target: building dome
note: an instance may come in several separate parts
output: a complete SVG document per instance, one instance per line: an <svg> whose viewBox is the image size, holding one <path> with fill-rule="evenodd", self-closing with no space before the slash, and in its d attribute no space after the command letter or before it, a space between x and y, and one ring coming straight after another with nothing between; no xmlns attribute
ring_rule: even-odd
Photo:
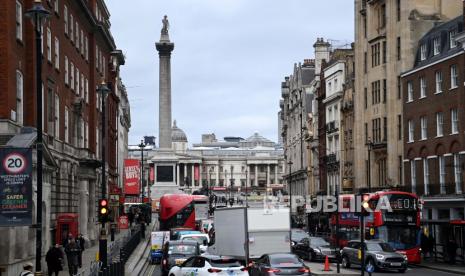
<svg viewBox="0 0 465 276"><path fill-rule="evenodd" d="M172 142L188 142L187 137L185 133L182 129L178 128L176 124L176 120L174 120L171 133Z"/></svg>
<svg viewBox="0 0 465 276"><path fill-rule="evenodd" d="M263 147L274 147L275 145L275 143L266 138L262 136L257 132L255 132L254 135L251 136L244 141L241 142L241 146L243 147L247 147L251 148L260 146Z"/></svg>

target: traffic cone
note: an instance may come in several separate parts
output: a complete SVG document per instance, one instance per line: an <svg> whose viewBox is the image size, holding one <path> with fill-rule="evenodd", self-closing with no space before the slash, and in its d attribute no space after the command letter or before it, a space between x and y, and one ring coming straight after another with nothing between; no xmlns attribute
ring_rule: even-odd
<svg viewBox="0 0 465 276"><path fill-rule="evenodd" d="M322 271L331 271L328 257L327 255L325 259L324 270Z"/></svg>

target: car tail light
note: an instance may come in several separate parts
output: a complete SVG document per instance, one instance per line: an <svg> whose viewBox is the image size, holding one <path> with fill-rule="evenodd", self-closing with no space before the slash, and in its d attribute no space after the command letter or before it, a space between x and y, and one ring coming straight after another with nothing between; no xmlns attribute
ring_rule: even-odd
<svg viewBox="0 0 465 276"><path fill-rule="evenodd" d="M269 273L279 273L281 270L273 268L268 268L267 271Z"/></svg>
<svg viewBox="0 0 465 276"><path fill-rule="evenodd" d="M298 272L307 273L311 272L310 271L310 269L305 267L303 267L299 269Z"/></svg>
<svg viewBox="0 0 465 276"><path fill-rule="evenodd" d="M219 273L223 270L219 269L213 268L209 268L208 271L210 273Z"/></svg>

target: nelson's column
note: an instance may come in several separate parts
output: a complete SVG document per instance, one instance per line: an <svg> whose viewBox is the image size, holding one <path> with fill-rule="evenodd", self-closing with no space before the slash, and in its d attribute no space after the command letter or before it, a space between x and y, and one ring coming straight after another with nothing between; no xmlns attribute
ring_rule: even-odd
<svg viewBox="0 0 465 276"><path fill-rule="evenodd" d="M171 53L174 48L174 43L170 42L168 31L169 27L169 23L166 14L163 20L163 27L161 33L160 41L156 43L156 48L159 54L159 145L160 149L172 149L171 132Z"/></svg>

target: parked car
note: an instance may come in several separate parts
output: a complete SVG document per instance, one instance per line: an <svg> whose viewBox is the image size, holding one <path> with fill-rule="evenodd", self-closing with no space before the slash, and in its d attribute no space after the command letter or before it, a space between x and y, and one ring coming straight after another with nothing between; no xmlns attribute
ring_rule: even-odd
<svg viewBox="0 0 465 276"><path fill-rule="evenodd" d="M304 276L311 275L310 268L305 265L302 260L297 257L296 255L287 253L276 253L274 254L266 254L262 256L250 267L249 272L250 276L263 276L286 275L300 275Z"/></svg>
<svg viewBox="0 0 465 276"><path fill-rule="evenodd" d="M301 258L303 259L307 259L308 261L325 260L326 256L330 259L335 259L337 255L337 251L335 248L331 248L330 244L324 239L320 237L308 237L310 238L305 238L300 241L293 246L293 252Z"/></svg>
<svg viewBox="0 0 465 276"><path fill-rule="evenodd" d="M364 245L365 247L365 262L366 266L372 266L376 272L376 270L396 270L403 273L407 268L407 256L396 252L388 243L380 240L367 240ZM361 245L360 241L353 240L348 242L348 245L341 250L342 261L343 267L349 268L352 264L361 265L361 259L359 259L359 250L361 249Z"/></svg>
<svg viewBox="0 0 465 276"><path fill-rule="evenodd" d="M207 251L208 245L210 241L209 236L208 234L197 233L191 234L192 233L187 234L181 233L178 240L185 241L193 241L197 242L200 246L201 252L203 253Z"/></svg>
<svg viewBox="0 0 465 276"><path fill-rule="evenodd" d="M161 266L162 275L168 275L169 270L175 265L179 265L181 264L191 257L201 255L199 244L195 241L169 241L164 245Z"/></svg>
<svg viewBox="0 0 465 276"><path fill-rule="evenodd" d="M207 255L202 256L198 256L192 257L188 259L183 263L172 267L168 274L170 276L183 276L187 275L206 276L216 275L227 276L249 276L247 269L237 259L223 256Z"/></svg>

